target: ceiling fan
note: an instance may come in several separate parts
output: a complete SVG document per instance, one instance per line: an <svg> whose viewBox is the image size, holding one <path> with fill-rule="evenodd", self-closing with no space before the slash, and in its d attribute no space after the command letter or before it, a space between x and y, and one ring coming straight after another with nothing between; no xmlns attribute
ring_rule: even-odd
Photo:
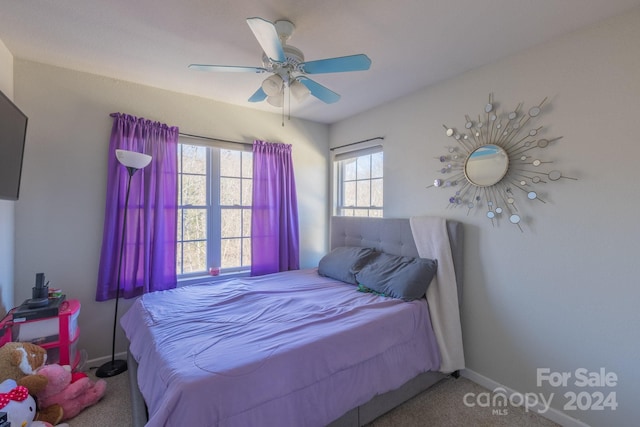
<svg viewBox="0 0 640 427"><path fill-rule="evenodd" d="M340 95L309 78L305 75L355 71L362 71L370 69L371 61L366 55L362 54L311 61L305 61L302 51L286 43L293 33L295 26L287 20L280 20L273 23L258 17L253 17L246 20L263 50L262 61L263 67L194 64L190 64L188 68L205 71L230 72L273 73L262 82L261 86L247 101L252 102L260 102L265 100L273 106L282 107L284 103L284 94L285 88L289 88L290 93L299 101L303 100L310 94L328 104L335 103L340 99Z"/></svg>

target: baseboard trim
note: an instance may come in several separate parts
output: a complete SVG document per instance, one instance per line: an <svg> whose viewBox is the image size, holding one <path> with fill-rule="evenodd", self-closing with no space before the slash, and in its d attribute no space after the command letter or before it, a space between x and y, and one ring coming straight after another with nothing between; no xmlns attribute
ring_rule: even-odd
<svg viewBox="0 0 640 427"><path fill-rule="evenodd" d="M540 403L539 405L530 407L535 410L540 416L559 424L564 427L590 427L589 425L579 420L574 418L559 410L552 408L543 413L538 412L544 408ZM497 382L470 369L465 369L460 372L462 376L490 390L501 388L505 390L507 394L521 393Z"/></svg>

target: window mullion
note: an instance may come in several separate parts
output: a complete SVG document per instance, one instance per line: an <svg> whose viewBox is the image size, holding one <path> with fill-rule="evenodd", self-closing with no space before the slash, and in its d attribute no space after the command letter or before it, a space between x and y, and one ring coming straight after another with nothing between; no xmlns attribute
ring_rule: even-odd
<svg viewBox="0 0 640 427"><path fill-rule="evenodd" d="M184 274L184 219L183 198L182 192L183 184L183 173L182 175L184 161L183 158L183 148L180 143L177 148L180 150L180 154L179 159L180 161L178 177L179 180L177 188L178 193L178 215L180 215L179 225L180 223L179 237L180 235L179 253L176 254L180 261L180 271L177 272L178 276Z"/></svg>
<svg viewBox="0 0 640 427"><path fill-rule="evenodd" d="M334 213L339 215L344 208L344 168L344 162L338 162L337 181L338 185L337 186L338 196L337 194L338 207L337 211Z"/></svg>
<svg viewBox="0 0 640 427"><path fill-rule="evenodd" d="M215 266L219 267L221 264L221 249L220 245L221 239L221 231L220 186L220 151L218 148L210 147L207 165L208 187L208 213L209 221L207 241L207 250L208 266L211 267Z"/></svg>
<svg viewBox="0 0 640 427"><path fill-rule="evenodd" d="M372 180L373 168L373 156L370 155L368 159L369 161L369 179L368 177L369 185L369 205L371 208L372 204L373 182Z"/></svg>

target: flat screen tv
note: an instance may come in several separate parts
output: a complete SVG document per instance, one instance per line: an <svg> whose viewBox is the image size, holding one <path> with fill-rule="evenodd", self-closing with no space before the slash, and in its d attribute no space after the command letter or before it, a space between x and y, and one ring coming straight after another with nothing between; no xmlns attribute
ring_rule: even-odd
<svg viewBox="0 0 640 427"><path fill-rule="evenodd" d="M0 199L13 200L18 200L19 196L26 133L28 118L5 94L0 91Z"/></svg>

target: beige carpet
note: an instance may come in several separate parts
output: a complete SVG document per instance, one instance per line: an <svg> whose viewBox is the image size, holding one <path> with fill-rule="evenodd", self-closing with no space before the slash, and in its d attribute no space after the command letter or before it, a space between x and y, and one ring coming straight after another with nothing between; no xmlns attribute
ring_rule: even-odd
<svg viewBox="0 0 640 427"><path fill-rule="evenodd" d="M444 380L395 409L372 422L368 427L452 427L469 426L478 427L501 426L515 427L536 426L542 426L549 427L559 425L534 413L528 412L519 407L504 407L501 415L494 414L491 407L469 407L464 404L464 395L471 392L476 396L480 393L485 393L489 391L465 378L461 377L457 379L449 378ZM466 400L473 403L473 398Z"/></svg>
<svg viewBox="0 0 640 427"><path fill-rule="evenodd" d="M466 406L463 399L466 393L483 393L487 390L464 378L455 379L448 378L371 423L367 427L460 427L469 426L478 427L501 426L517 427L532 426L556 426L558 425L531 412L527 412L517 407L508 407L506 415L494 415L491 408L471 407ZM73 419L67 421L71 427L94 427L115 426L124 427L132 425L129 395L128 372L106 380L108 383L106 395L98 404L86 409ZM95 380L91 370L88 375ZM267 422L266 427L270 427Z"/></svg>
<svg viewBox="0 0 640 427"><path fill-rule="evenodd" d="M132 425L131 408L128 376L128 372L126 372L111 378L106 378L107 384L106 393L102 400L95 405L87 408L71 420L66 421L70 427L98 427L113 426L126 427ZM95 369L86 372L93 381L97 380L94 374Z"/></svg>

